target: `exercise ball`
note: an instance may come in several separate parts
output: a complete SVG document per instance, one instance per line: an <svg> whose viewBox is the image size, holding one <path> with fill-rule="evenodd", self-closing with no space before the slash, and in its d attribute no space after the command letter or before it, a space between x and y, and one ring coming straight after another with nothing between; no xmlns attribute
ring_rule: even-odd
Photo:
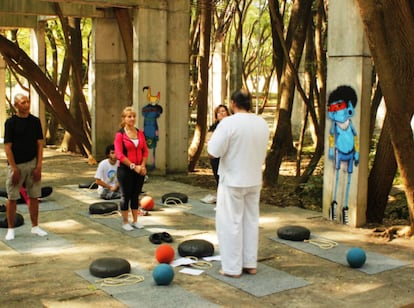
<svg viewBox="0 0 414 308"><path fill-rule="evenodd" d="M347 252L346 258L348 263L351 268L359 268L363 266L366 260L366 255L364 250L360 248L356 247L352 248Z"/></svg>
<svg viewBox="0 0 414 308"><path fill-rule="evenodd" d="M169 264L170 263L174 260L175 252L173 247L167 244L160 244L162 245L158 246L155 252L155 256L158 262L161 263L165 263Z"/></svg>
<svg viewBox="0 0 414 308"><path fill-rule="evenodd" d="M153 209L155 204L154 199L150 196L145 196L141 198L139 202L140 203L140 207L145 210L149 211Z"/></svg>
<svg viewBox="0 0 414 308"><path fill-rule="evenodd" d="M173 267L168 264L158 264L154 269L152 275L153 273L153 278L157 285L169 285L172 281L174 277L174 272Z"/></svg>

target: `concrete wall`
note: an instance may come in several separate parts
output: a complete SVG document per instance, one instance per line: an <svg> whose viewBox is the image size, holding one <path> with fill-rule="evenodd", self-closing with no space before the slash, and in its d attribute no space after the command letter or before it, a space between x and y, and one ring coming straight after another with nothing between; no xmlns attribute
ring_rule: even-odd
<svg viewBox="0 0 414 308"><path fill-rule="evenodd" d="M93 39L89 77L89 82L92 124L93 154L97 160L105 159L105 149L107 145L113 143L114 138L114 134L119 128L122 109L132 102L128 102L126 75L126 57L116 19L110 16L104 18L99 18L93 19L93 31L92 35Z"/></svg>
<svg viewBox="0 0 414 308"><path fill-rule="evenodd" d="M140 114L142 107L148 104L146 93L142 91L144 86L151 86L152 95L156 95L159 91L161 96L159 103L164 111L158 119L159 133L159 140L155 152L155 159L156 169L152 173L162 174L176 172L187 172L188 157L187 153L188 145L188 124L189 78L188 49L189 1L185 0L175 1L159 1L158 6L153 2L149 5L144 4L135 10L134 19L134 25L136 38L134 52L134 96L135 94L134 105ZM141 115L139 126L143 127L143 119Z"/></svg>
<svg viewBox="0 0 414 308"><path fill-rule="evenodd" d="M156 169L150 172L154 174L162 174L187 171L188 128L189 72L188 46L189 0L175 1L153 1L149 3L143 1L135 8L130 10L134 29L133 70L133 104L138 116L137 127L143 129L144 119L142 115L142 107L148 104L147 92L142 89L147 86L151 86L151 94L155 95L160 91L160 99L157 103L163 108L163 112L157 120L159 128L159 139L155 152L155 163ZM126 86L126 58L116 20L108 13L105 18L94 18L94 48L90 76L90 81L92 104L94 155L98 160L103 158L105 145L113 141L113 134L119 127L120 118L122 109L128 105Z"/></svg>
<svg viewBox="0 0 414 308"><path fill-rule="evenodd" d="M360 147L360 160L359 164L352 173L349 197L349 225L354 226L362 226L366 221L366 204L368 172L369 137L369 118L371 83L371 74L372 70L371 59L356 1L352 0L334 1L329 2L328 53L328 75L327 90L328 94L340 85L348 85L354 88L358 96L358 100L352 122L357 131ZM327 118L325 136L325 155L323 201L323 217L329 217L329 208L333 197L335 181L335 171L334 162L328 159L329 144L328 140L331 121ZM337 204L342 205L344 200L343 196L345 192L347 173L340 171L340 177Z"/></svg>

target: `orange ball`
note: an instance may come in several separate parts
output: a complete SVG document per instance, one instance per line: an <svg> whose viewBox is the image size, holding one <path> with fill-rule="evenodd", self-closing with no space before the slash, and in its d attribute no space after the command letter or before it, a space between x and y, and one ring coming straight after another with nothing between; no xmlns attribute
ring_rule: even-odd
<svg viewBox="0 0 414 308"><path fill-rule="evenodd" d="M155 256L158 262L161 263L167 263L167 264L171 263L174 259L175 253L174 248L170 245L166 244L162 244L156 249L155 254Z"/></svg>
<svg viewBox="0 0 414 308"><path fill-rule="evenodd" d="M141 198L139 202L140 203L140 207L145 210L149 211L153 209L155 204L154 199L150 196L145 196Z"/></svg>

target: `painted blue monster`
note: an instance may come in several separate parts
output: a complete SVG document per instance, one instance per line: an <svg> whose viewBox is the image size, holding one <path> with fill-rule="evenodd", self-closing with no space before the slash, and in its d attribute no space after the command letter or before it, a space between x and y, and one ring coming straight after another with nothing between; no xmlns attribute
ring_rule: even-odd
<svg viewBox="0 0 414 308"><path fill-rule="evenodd" d="M355 112L355 108L357 101L357 95L352 87L343 85L338 87L329 95L328 102L328 116L332 123L329 138L329 159L335 160L335 185L332 203L330 209L330 218L333 220L338 220L345 224L348 224L348 204L350 184L354 165L357 166L359 162L359 146L357 134L351 120ZM339 177L341 167L347 172L348 176L343 205L338 208L337 196Z"/></svg>

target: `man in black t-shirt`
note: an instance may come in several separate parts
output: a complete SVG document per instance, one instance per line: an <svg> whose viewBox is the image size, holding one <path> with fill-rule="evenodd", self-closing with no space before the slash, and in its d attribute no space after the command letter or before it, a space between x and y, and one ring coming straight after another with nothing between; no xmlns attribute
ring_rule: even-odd
<svg viewBox="0 0 414 308"><path fill-rule="evenodd" d="M19 191L21 186L24 185L27 191L30 201L29 209L32 226L31 233L44 237L48 233L38 226L39 197L41 196L41 175L43 155L43 134L41 124L39 119L30 113L30 100L25 94L17 94L14 98L14 106L17 112L12 117L6 120L5 124L4 147L8 163L7 170L6 187L8 198L6 206L7 215L8 229L5 240L13 240L15 236L14 225L16 214L16 207L17 201L20 197Z"/></svg>

